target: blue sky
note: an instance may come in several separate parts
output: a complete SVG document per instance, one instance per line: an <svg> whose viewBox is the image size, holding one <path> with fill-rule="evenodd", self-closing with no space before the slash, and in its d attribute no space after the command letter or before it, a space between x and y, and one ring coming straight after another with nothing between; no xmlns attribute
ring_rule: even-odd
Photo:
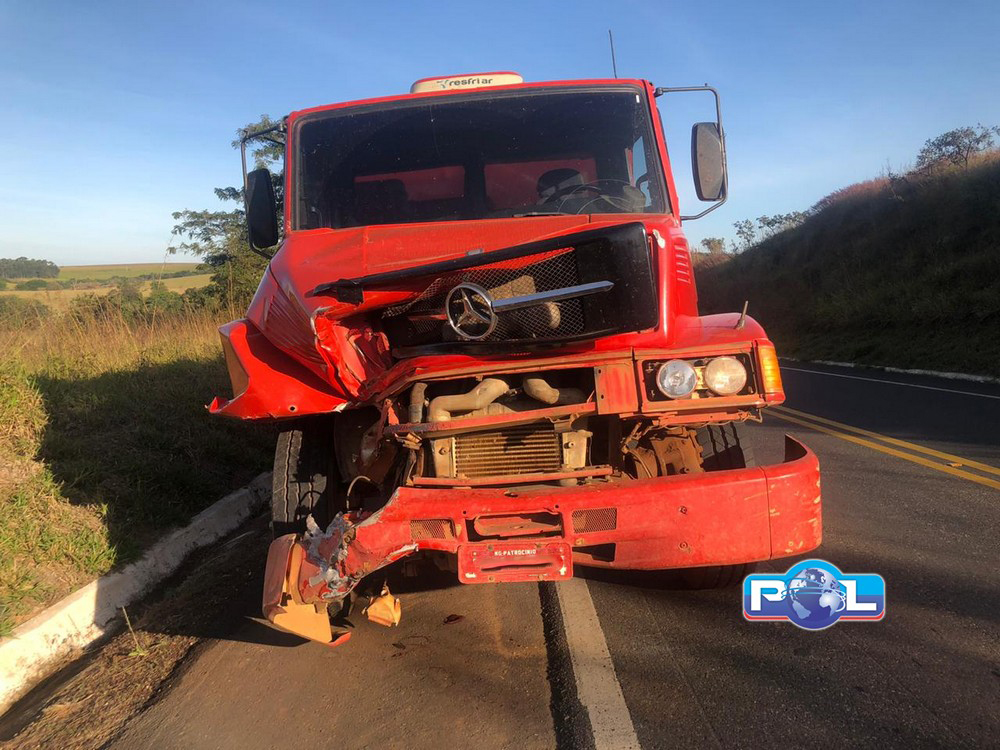
<svg viewBox="0 0 1000 750"><path fill-rule="evenodd" d="M909 164L925 139L949 129L971 123L1000 124L1000 44L1000 2L675 2L339 3L173 2L0 2L0 115L11 132L0 183L0 257L23 255L47 258L61 264L160 261L169 242L172 210L221 207L211 189L239 181L239 155L229 147L236 128L267 112L275 117L306 106L406 91L413 80L432 75L511 69L531 80L601 77L611 73L606 29L614 29L619 73L673 86L710 83L721 89L730 158L730 202L708 217L685 225L694 245L705 235L732 236L732 222L742 218L804 209L837 188ZM660 100L687 213L696 212L686 163L690 122L708 117L710 102L667 102Z"/></svg>

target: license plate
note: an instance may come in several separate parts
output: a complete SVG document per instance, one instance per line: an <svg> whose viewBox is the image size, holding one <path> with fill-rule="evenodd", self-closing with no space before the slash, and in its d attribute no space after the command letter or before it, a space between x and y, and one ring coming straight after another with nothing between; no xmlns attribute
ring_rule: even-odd
<svg viewBox="0 0 1000 750"><path fill-rule="evenodd" d="M464 583L483 583L512 582L567 579L572 577L572 564L571 549L569 543L548 541L530 542L522 541L467 544L458 549L458 568L460 581Z"/></svg>

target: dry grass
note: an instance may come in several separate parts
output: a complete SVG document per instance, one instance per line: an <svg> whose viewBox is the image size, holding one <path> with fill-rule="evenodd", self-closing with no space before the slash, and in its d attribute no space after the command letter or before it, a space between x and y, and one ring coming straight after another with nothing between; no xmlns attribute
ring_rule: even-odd
<svg viewBox="0 0 1000 750"><path fill-rule="evenodd" d="M204 315L187 315L150 323L129 323L122 317L83 323L60 315L33 326L0 332L0 636L46 604L70 592L76 585L136 556L166 528L178 524L268 466L269 436L208 415L203 406L214 394L228 392L228 381L218 348L217 322Z"/></svg>
<svg viewBox="0 0 1000 750"><path fill-rule="evenodd" d="M13 296L40 302L56 312L63 312L68 310L73 299L83 294L106 294L116 288L112 283L103 285L82 287L77 289L67 289L19 290L9 289L0 291L0 298L7 296ZM209 284L213 275L207 273L180 277L164 278L162 282L168 291L181 293L189 289L201 288ZM142 282L140 288L143 294L148 294L152 282Z"/></svg>

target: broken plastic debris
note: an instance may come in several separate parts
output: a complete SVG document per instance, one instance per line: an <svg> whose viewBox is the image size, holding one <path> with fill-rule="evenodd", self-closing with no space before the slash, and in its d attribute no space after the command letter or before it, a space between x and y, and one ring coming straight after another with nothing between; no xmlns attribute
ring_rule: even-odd
<svg viewBox="0 0 1000 750"><path fill-rule="evenodd" d="M311 640L327 643L334 641L325 604L304 603L297 597L294 583L301 565L302 550L295 544L295 535L285 535L273 541L270 546L267 561L263 599L263 612L267 619L279 628Z"/></svg>
<svg viewBox="0 0 1000 750"><path fill-rule="evenodd" d="M373 598L364 611L370 621L389 627L398 625L401 618L401 604L398 598L393 597L387 586L383 586L381 594Z"/></svg>

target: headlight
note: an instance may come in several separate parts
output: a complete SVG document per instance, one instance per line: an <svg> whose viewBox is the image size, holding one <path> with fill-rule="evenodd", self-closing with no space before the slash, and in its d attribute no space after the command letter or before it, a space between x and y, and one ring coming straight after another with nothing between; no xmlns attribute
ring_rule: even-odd
<svg viewBox="0 0 1000 750"><path fill-rule="evenodd" d="M707 364L703 372L703 378L705 385L714 393L721 396L733 395L739 393L747 383L747 371L743 364L735 357L727 356L722 356L713 359Z"/></svg>
<svg viewBox="0 0 1000 750"><path fill-rule="evenodd" d="M697 383L697 375L693 366L684 360L670 360L659 367L656 376L656 385L665 396L676 399L687 397L694 391Z"/></svg>

